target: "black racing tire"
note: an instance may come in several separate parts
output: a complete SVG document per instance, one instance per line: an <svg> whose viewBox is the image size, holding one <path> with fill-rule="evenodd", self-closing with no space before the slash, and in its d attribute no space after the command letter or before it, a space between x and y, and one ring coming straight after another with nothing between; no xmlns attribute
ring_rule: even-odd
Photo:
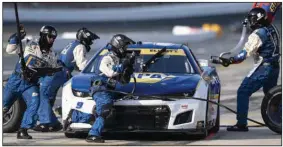
<svg viewBox="0 0 283 147"><path fill-rule="evenodd" d="M3 133L11 133L17 131L20 127L22 118L26 109L26 105L23 99L19 98L17 98L17 99L9 110L4 117L4 113L3 116L2 122L3 124ZM5 87L6 83L8 80L4 80L3 83L3 92Z"/></svg>
<svg viewBox="0 0 283 147"><path fill-rule="evenodd" d="M282 89L281 85L279 85L274 87L265 95L265 96L262 101L261 108L261 114L264 121L267 127L274 132L279 133L277 134L282 134L282 104L281 106L282 100ZM277 112L274 113L274 110L275 111ZM276 105L277 104L279 105ZM272 114L273 113L273 116Z"/></svg>
<svg viewBox="0 0 283 147"><path fill-rule="evenodd" d="M17 131L20 127L23 116L26 109L26 105L24 101L21 99L17 99L12 106L8 112L9 114L10 115L6 115L6 119L3 118L3 132L6 133L11 133Z"/></svg>

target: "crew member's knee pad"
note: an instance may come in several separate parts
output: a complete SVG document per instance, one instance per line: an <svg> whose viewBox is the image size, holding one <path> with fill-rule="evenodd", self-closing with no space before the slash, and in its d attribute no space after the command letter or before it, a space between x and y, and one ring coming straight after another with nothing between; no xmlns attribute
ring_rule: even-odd
<svg viewBox="0 0 283 147"><path fill-rule="evenodd" d="M105 104L107 105L103 105L102 108L100 116L104 118L105 119L109 118L111 116L112 112L112 104Z"/></svg>

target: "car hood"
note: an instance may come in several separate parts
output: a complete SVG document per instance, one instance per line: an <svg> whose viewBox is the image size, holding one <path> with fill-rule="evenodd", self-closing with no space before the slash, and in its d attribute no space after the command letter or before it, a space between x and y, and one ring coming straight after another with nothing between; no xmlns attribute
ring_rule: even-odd
<svg viewBox="0 0 283 147"><path fill-rule="evenodd" d="M153 73L149 73L145 74L141 73L135 73L136 82L135 95L141 96L152 95L167 95L174 94L187 93L194 92L201 77L197 74L175 74ZM91 77L95 76L93 75L95 74L88 74L80 73L80 74L73 77L72 80L72 88L79 91L85 92L89 92L89 89L91 85ZM134 83L134 79L132 78L130 83L125 85L117 84L116 86L116 91L130 92L132 91L135 84Z"/></svg>

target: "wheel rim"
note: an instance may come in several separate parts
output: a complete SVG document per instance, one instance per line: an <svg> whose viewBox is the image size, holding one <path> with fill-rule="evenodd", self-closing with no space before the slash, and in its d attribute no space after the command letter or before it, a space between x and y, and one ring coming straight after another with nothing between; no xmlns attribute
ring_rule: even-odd
<svg viewBox="0 0 283 147"><path fill-rule="evenodd" d="M4 116L3 114L3 125L4 125L8 124L11 120L12 116L13 118L14 113L13 113L15 108L14 104Z"/></svg>
<svg viewBox="0 0 283 147"><path fill-rule="evenodd" d="M272 124L276 125L277 126L282 127L282 96L281 92L274 94L270 99L268 103L267 109L267 113L266 113L268 117Z"/></svg>

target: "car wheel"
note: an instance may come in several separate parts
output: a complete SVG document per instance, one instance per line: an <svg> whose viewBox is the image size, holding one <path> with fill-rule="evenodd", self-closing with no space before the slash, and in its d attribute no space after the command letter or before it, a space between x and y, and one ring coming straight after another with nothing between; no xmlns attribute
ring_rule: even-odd
<svg viewBox="0 0 283 147"><path fill-rule="evenodd" d="M26 107L26 106L22 99L19 99L15 101L13 105L9 110L3 117L3 132L5 133L9 133L17 131L20 127L22 118L24 114Z"/></svg>
<svg viewBox="0 0 283 147"><path fill-rule="evenodd" d="M3 133L11 133L17 131L20 127L22 118L24 114L26 107L26 105L22 98L18 98L14 103L7 113L4 115L3 113ZM3 82L3 90L6 84L7 80L6 80L4 81Z"/></svg>
<svg viewBox="0 0 283 147"><path fill-rule="evenodd" d="M279 134L282 134L282 90L281 85L278 85L270 90L265 96L262 101L261 108L261 114L264 121L267 127L271 130Z"/></svg>
<svg viewBox="0 0 283 147"><path fill-rule="evenodd" d="M218 105L217 108L217 115L215 125L210 131L212 133L217 133L219 131L220 125L220 106ZM220 103L220 93L219 95L218 104Z"/></svg>

